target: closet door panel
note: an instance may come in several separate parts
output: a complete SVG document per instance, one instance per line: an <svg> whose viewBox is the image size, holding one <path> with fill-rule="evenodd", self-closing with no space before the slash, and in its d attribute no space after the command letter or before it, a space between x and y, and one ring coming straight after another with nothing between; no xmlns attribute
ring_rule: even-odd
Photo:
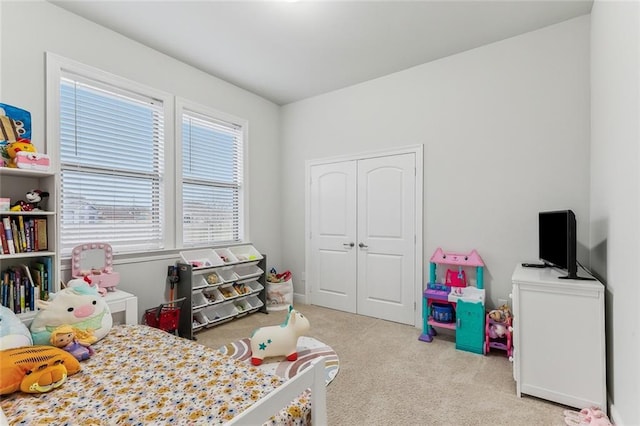
<svg viewBox="0 0 640 426"><path fill-rule="evenodd" d="M308 275L312 296L312 302L317 305L354 313L356 312L356 256L357 252L355 248L356 235L356 161L346 161L336 163L311 166L311 187L310 191L311 203L311 270Z"/></svg>
<svg viewBox="0 0 640 426"><path fill-rule="evenodd" d="M411 153L358 160L358 196L357 234L358 238L357 313L408 324L414 324L415 280L415 154Z"/></svg>

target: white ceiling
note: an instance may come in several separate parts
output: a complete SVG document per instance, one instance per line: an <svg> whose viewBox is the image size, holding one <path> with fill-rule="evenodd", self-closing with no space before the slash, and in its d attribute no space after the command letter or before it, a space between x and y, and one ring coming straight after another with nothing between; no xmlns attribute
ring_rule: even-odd
<svg viewBox="0 0 640 426"><path fill-rule="evenodd" d="M281 105L376 78L434 60L589 13L592 5L592 0L434 1L228 1L109 1L48 0L57 5L157 50Z"/></svg>

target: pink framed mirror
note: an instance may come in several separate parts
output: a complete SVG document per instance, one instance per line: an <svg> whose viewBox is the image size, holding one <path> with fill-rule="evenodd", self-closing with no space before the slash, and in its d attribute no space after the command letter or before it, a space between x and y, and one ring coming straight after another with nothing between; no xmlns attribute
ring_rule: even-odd
<svg viewBox="0 0 640 426"><path fill-rule="evenodd" d="M93 242L79 245L73 248L71 262L72 276L75 278L82 278L87 277L91 280L91 284L96 284L98 287L113 291L121 279L118 272L113 271L113 250L110 244L101 242Z"/></svg>

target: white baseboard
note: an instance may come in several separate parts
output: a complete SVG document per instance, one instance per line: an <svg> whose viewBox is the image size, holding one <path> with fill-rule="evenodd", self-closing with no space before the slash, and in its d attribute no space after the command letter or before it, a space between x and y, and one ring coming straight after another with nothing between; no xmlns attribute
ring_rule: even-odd
<svg viewBox="0 0 640 426"><path fill-rule="evenodd" d="M296 304L294 303L307 304L309 303L305 294L294 293L293 295L294 305Z"/></svg>
<svg viewBox="0 0 640 426"><path fill-rule="evenodd" d="M617 426L624 426L624 423L621 418L619 413L616 408L614 404L611 404L609 410L609 417L611 421L611 423Z"/></svg>

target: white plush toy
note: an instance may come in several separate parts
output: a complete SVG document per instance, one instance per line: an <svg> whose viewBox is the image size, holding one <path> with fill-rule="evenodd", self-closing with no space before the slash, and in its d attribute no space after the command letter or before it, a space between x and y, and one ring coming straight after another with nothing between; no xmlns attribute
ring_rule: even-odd
<svg viewBox="0 0 640 426"><path fill-rule="evenodd" d="M108 305L105 300L98 292L97 286L92 286L81 279L75 279L68 282L67 287L56 293L50 294L50 301L37 301L39 310L32 322L30 329L34 345L49 345L51 332L56 328L62 325L69 325L83 331L93 334L95 341L102 339L112 329L113 321Z"/></svg>
<svg viewBox="0 0 640 426"><path fill-rule="evenodd" d="M251 348L252 354L251 363L256 366L261 364L264 358L284 355L288 361L293 361L297 360L297 342L298 338L310 329L310 324L307 318L303 315L289 306L289 312L284 322L279 325L259 328L254 331L251 336Z"/></svg>
<svg viewBox="0 0 640 426"><path fill-rule="evenodd" d="M0 305L0 350L3 350L27 346L31 346L33 344L31 335L28 329L15 314L15 313L8 308Z"/></svg>

